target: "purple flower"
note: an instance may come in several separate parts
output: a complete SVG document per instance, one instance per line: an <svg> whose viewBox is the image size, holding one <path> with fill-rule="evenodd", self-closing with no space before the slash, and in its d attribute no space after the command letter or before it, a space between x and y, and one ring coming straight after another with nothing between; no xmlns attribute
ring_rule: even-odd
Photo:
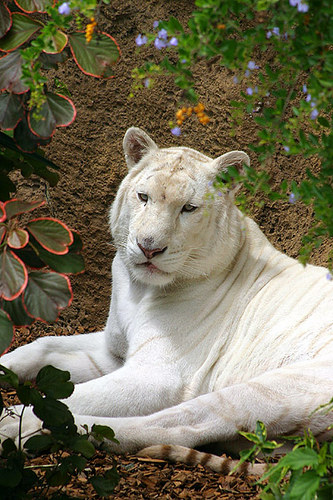
<svg viewBox="0 0 333 500"><path fill-rule="evenodd" d="M303 92L306 93L307 93L307 86L304 84L302 88Z"/></svg>
<svg viewBox="0 0 333 500"><path fill-rule="evenodd" d="M177 46L178 44L178 39L176 37L172 37L168 43L168 46Z"/></svg>
<svg viewBox="0 0 333 500"><path fill-rule="evenodd" d="M144 86L147 88L149 88L150 84L150 79L148 78L147 77L144 81Z"/></svg>
<svg viewBox="0 0 333 500"><path fill-rule="evenodd" d="M144 35L139 34L136 38L135 41L137 46L141 46L147 43L148 40L146 36Z"/></svg>
<svg viewBox="0 0 333 500"><path fill-rule="evenodd" d="M186 59L182 59L181 62L182 64L186 64L187 62L187 60Z"/></svg>
<svg viewBox="0 0 333 500"><path fill-rule="evenodd" d="M159 26L159 22L161 21L154 21L153 26L153 28L157 28Z"/></svg>
<svg viewBox="0 0 333 500"><path fill-rule="evenodd" d="M250 74L250 70L247 69L245 72L245 76L248 77L249 77L251 73Z"/></svg>
<svg viewBox="0 0 333 500"><path fill-rule="evenodd" d="M333 279L333 277L331 273L329 271L326 275L327 280L332 281Z"/></svg>
<svg viewBox="0 0 333 500"><path fill-rule="evenodd" d="M290 147L288 146L283 146L284 150L288 153L290 151Z"/></svg>
<svg viewBox="0 0 333 500"><path fill-rule="evenodd" d="M266 38L269 39L272 37L272 31L268 31L266 35Z"/></svg>
<svg viewBox="0 0 333 500"><path fill-rule="evenodd" d="M309 6L307 4L303 4L301 1L297 6L298 13L299 12L304 12L304 13L308 12Z"/></svg>
<svg viewBox="0 0 333 500"><path fill-rule="evenodd" d="M258 93L258 86L255 86L254 88L254 92L257 93Z"/></svg>
<svg viewBox="0 0 333 500"><path fill-rule="evenodd" d="M289 0L290 5L294 7L297 5L298 5L298 4L300 0Z"/></svg>
<svg viewBox="0 0 333 500"><path fill-rule="evenodd" d="M63 2L58 8L58 13L62 15L69 15L71 13L71 9L68 2Z"/></svg>
<svg viewBox="0 0 333 500"><path fill-rule="evenodd" d="M166 41L159 38L156 38L154 42L154 46L159 50L161 50L161 49L166 47L167 45Z"/></svg>
<svg viewBox="0 0 333 500"><path fill-rule="evenodd" d="M296 197L296 196L293 192L291 193L290 193L289 197L289 201L291 204L295 204L297 200Z"/></svg>
<svg viewBox="0 0 333 500"><path fill-rule="evenodd" d="M311 119L314 120L316 119L319 114L318 110L315 108L314 108L311 113L310 116Z"/></svg>
<svg viewBox="0 0 333 500"><path fill-rule="evenodd" d="M238 78L236 77L238 76L234 76L233 78L233 82L236 84L240 83L239 82Z"/></svg>
<svg viewBox="0 0 333 500"><path fill-rule="evenodd" d="M306 102L310 102L311 100L311 94L308 94L306 98Z"/></svg>
<svg viewBox="0 0 333 500"><path fill-rule="evenodd" d="M167 30L163 29L161 29L158 33L158 37L165 40L167 39L168 33L167 35Z"/></svg>
<svg viewBox="0 0 333 500"><path fill-rule="evenodd" d="M274 27L272 30L272 31L276 36L280 36L280 31L279 27Z"/></svg>
<svg viewBox="0 0 333 500"><path fill-rule="evenodd" d="M246 90L246 93L251 96L252 94L253 96L253 91L252 87L248 87Z"/></svg>
<svg viewBox="0 0 333 500"><path fill-rule="evenodd" d="M218 191L217 194L220 198L222 196L222 192L220 191Z"/></svg>
<svg viewBox="0 0 333 500"><path fill-rule="evenodd" d="M317 103L316 100L313 100L313 102L312 100L310 104L311 108L314 108L315 107Z"/></svg>
<svg viewBox="0 0 333 500"><path fill-rule="evenodd" d="M252 70L257 69L260 67L256 65L254 61L249 61L248 66L249 69Z"/></svg>
<svg viewBox="0 0 333 500"><path fill-rule="evenodd" d="M175 127L171 129L171 133L176 136L180 136L181 135L181 131L180 127Z"/></svg>

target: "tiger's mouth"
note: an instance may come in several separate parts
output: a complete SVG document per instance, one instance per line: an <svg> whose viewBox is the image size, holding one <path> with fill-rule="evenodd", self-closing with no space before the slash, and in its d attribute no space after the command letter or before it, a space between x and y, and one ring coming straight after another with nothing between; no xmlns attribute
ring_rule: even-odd
<svg viewBox="0 0 333 500"><path fill-rule="evenodd" d="M143 266L147 268L150 272L162 272L159 268L150 261L148 261L141 264L139 264L139 266Z"/></svg>

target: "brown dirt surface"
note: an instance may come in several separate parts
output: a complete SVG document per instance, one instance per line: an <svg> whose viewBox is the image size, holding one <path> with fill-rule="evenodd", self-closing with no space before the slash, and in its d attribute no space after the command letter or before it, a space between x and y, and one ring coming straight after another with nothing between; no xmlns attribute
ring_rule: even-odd
<svg viewBox="0 0 333 500"><path fill-rule="evenodd" d="M132 69L141 65L148 56L157 61L160 55L153 47L139 51L135 44L135 36L151 29L154 20L167 20L171 15L186 23L194 7L193 1L186 0L141 2L137 0L113 0L109 6L103 6L99 28L113 36L121 48L122 56L115 68L115 79L104 81L84 75L71 60L50 75L66 83L77 109L77 119L70 127L58 130L46 151L47 156L61 167L60 181L56 187L48 190L49 203L46 211L79 231L84 242L85 273L72 278L74 297L71 307L63 311L57 324L52 326L39 323L18 332L14 346L25 343L43 335L65 335L95 331L103 328L107 318L111 285L110 266L114 252L108 227L108 211L120 181L126 173L121 141L128 127L133 126L144 128L160 146L182 145L195 148L213 157L233 149L242 149L248 152L254 165L260 166L248 147L256 135L256 125L251 115L247 116L231 137L231 114L230 101L239 97L239 87L233 83L233 74L219 65L218 60L212 64L200 63L195 67L196 87L210 117L209 125L203 126L193 117L185 121L180 138L171 135L168 122L173 119L181 97L181 91L176 89L171 78L164 77L155 81L153 89L143 89L130 99ZM257 486L251 486L252 481L220 476L199 466L194 468L163 463L145 462L135 457L117 457L121 482L112 498L142 499L161 498L169 499L184 498L199 499L204 498L239 499L258 498ZM260 206L251 201L251 214L274 245L291 256L297 258L302 236L312 224L312 208L285 202L272 202L259 195ZM288 157L281 151L272 158L270 169L276 184L283 180L303 177L306 168L318 168L316 160L306 160L300 157ZM80 498L98 498L83 476L67 488L67 493ZM45 186L36 179L24 182L18 194L36 199L44 196ZM325 264L328 252L332 245L328 242L313 255L313 263ZM110 459L97 454L95 461L95 468L110 466ZM266 60L258 63L269 62L269 53Z"/></svg>

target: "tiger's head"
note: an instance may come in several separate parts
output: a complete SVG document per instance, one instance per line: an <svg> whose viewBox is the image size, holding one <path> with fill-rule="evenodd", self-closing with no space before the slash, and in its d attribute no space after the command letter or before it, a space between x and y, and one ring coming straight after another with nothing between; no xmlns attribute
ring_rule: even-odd
<svg viewBox="0 0 333 500"><path fill-rule="evenodd" d="M239 212L233 204L233 191L226 191L212 197L207 196L210 186L221 170L227 169L231 165L249 165L249 156L241 151L231 151L215 159L210 158L193 149L184 147L159 148L143 130L132 127L126 133L123 141L125 156L129 172L122 182L110 212L111 229L115 244L133 279L146 284L158 286L165 286L180 279L187 280L210 275L217 265L221 271L229 265L240 243L241 227Z"/></svg>

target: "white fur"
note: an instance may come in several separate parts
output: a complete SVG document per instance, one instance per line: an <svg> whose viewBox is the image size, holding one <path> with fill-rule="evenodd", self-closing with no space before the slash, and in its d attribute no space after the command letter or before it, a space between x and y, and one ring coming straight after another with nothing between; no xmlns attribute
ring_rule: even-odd
<svg viewBox="0 0 333 500"><path fill-rule="evenodd" d="M207 196L209 182L214 180L219 171L231 164L249 163L249 159L244 152L231 152L213 160L187 147L161 149L141 130L133 128L126 133L124 146L129 172L121 184L110 214L111 227L117 253L112 266L113 283L110 311L105 331L81 336L43 338L2 357L3 364L17 372L22 380L33 379L45 363L69 370L76 386L73 395L65 401L73 412L78 425L98 423L110 425L121 444L115 449L133 452L143 447L162 443L194 446L218 442L226 449L237 440L239 429L253 431L257 419L265 422L270 436L299 431L310 424L317 435L330 423L330 417L318 412L310 417L310 413L333 397L333 285L325 279L325 268L309 265L305 267L273 248L255 222L241 214L232 202L232 192L227 191L213 198ZM7 436L16 436L17 422L8 418L2 421L0 432ZM25 432L39 431L40 427L32 413L26 413ZM150 251L159 250L149 263L138 244ZM190 205L197 207L193 212L183 211ZM140 200L142 194L149 196L147 202Z"/></svg>

